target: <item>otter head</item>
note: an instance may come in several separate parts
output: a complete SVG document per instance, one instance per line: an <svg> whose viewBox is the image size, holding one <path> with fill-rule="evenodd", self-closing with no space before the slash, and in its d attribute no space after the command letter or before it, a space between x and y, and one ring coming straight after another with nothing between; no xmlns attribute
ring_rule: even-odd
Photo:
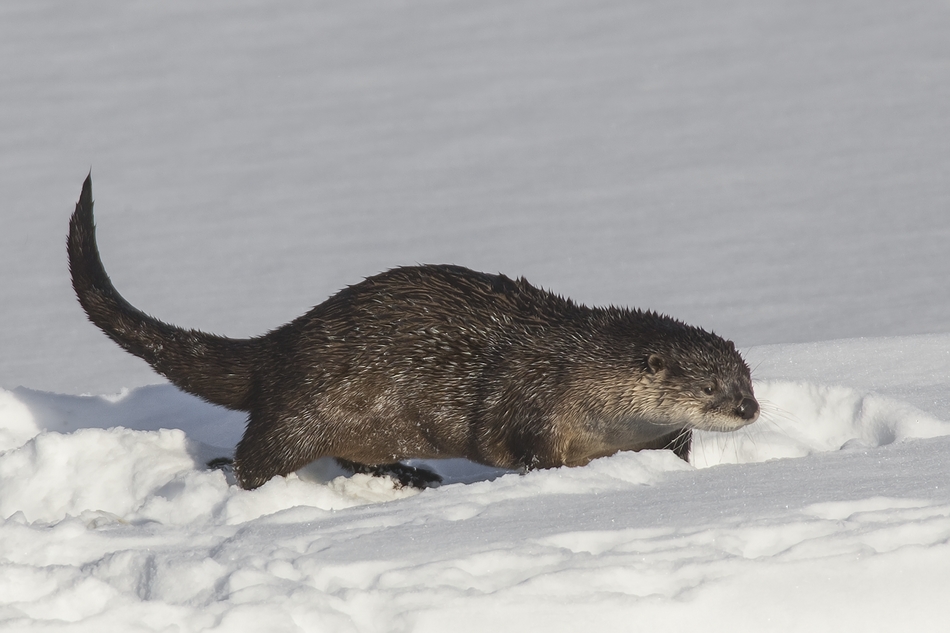
<svg viewBox="0 0 950 633"><path fill-rule="evenodd" d="M662 419L653 419L658 423L684 426L695 429L714 431L732 431L755 422L759 413L759 405L754 395L749 367L742 358L732 342L698 328L677 323L682 328L671 336L660 336L642 358L644 372L643 381L651 391L655 391L655 402L663 404L656 409L663 412Z"/></svg>

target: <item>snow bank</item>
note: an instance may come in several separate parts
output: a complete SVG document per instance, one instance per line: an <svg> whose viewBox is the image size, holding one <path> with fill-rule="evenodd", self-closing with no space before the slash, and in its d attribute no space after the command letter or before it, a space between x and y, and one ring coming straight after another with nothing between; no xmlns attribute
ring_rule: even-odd
<svg viewBox="0 0 950 633"><path fill-rule="evenodd" d="M246 492L230 487L224 473L205 467L211 458L230 455L243 427L242 416L206 404L167 385L144 388L109 397L76 397L25 390L0 391L0 428L4 428L4 452L0 453L0 517L21 513L27 521L53 522L85 513L104 513L129 523L152 521L174 525L211 521L237 523L301 504L329 510L411 496L413 491L393 489L391 482L364 476L345 477L329 460L321 460L289 478L277 478L258 491ZM727 463L747 463L840 450L863 450L910 439L950 435L950 425L904 402L847 387L792 381L757 381L754 387L764 409L760 421L733 434L695 432L693 466L706 467ZM654 483L661 474L690 468L664 452L643 454L633 461L602 460L558 476L534 473L494 483L491 489L498 499L552 493L581 494ZM505 472L457 460L425 462L452 483L494 479ZM209 433L223 429L222 437L209 437Z"/></svg>
<svg viewBox="0 0 950 633"><path fill-rule="evenodd" d="M761 418L757 423L731 434L700 432L694 434L693 464L701 467L724 463L744 463L784 457L798 457L815 453L843 449L855 450L882 446L911 438L927 438L950 434L950 423L938 419L905 402L839 385L826 385L788 381L757 381L754 387L762 408Z"/></svg>
<svg viewBox="0 0 950 633"><path fill-rule="evenodd" d="M0 428L4 429L0 476L0 621L6 628L76 625L150 631L176 626L184 630L474 631L595 626L624 629L633 619L646 628L684 632L711 618L736 630L813 628L819 631L831 615L873 629L884 624L926 626L946 587L942 580L950 555L950 491L939 486L950 451L950 424L892 397L841 385L770 379L755 382L764 409L761 421L734 434L696 433L694 466L665 451L618 454L583 467L517 474L483 468L460 459L429 463L446 477L447 485L422 492L395 488L390 480L342 473L327 459L252 491L239 490L224 472L205 468L205 460L233 449L243 419L161 385L108 397L66 396L22 389L0 392ZM796 345L770 348L784 359L796 353ZM224 428L222 442L208 434Z"/></svg>

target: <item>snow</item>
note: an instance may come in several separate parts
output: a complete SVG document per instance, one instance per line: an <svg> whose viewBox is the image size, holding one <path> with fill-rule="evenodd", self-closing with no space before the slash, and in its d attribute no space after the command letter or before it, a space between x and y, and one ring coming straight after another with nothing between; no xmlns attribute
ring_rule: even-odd
<svg viewBox="0 0 950 633"><path fill-rule="evenodd" d="M14 0L0 5L0 188L4 193L0 262L0 630L252 631L717 630L939 630L950 580L950 290L950 152L950 7L934 0L819 3L558 1L281 3L205 2L47 4ZM256 335L297 316L343 286L395 265L443 261L520 276L583 302L654 308L734 339L753 369L762 418L735 434L697 433L691 465L661 451L614 455L581 468L510 474L457 460L430 463L447 483L421 493L319 462L249 492L204 463L233 450L244 418L176 391L86 322L69 286L62 238L87 169L92 167L103 260L118 288L134 305L171 322L236 336Z"/></svg>
<svg viewBox="0 0 950 633"><path fill-rule="evenodd" d="M23 409L6 415L22 427L35 424L38 435L0 454L4 597L0 614L9 628L75 624L90 628L157 630L176 625L186 630L420 630L554 627L557 631L583 622L619 630L633 620L646 629L694 630L698 621L734 629L821 630L845 623L875 630L936 626L950 562L950 488L944 485L950 426L907 404L845 388L786 382L757 384L772 414L724 443L711 434L696 439L707 469L690 466L666 451L618 454L582 468L504 474L456 462L434 463L450 483L419 493L362 474L346 477L319 463L248 493L229 484L224 473L200 466L211 453L188 435L216 408L195 401L185 431L112 429L142 404L133 391L111 403L100 397L71 397L20 390L3 395ZM24 400L69 412L107 411L94 422L103 427L40 431ZM153 404L182 397L169 386L154 387Z"/></svg>

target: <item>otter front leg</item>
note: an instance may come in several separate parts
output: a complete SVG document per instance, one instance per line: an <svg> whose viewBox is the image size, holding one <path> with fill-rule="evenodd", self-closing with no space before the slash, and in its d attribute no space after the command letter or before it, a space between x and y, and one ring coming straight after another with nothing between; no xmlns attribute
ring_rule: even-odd
<svg viewBox="0 0 950 633"><path fill-rule="evenodd" d="M689 462L689 457L691 449L692 429L678 429L651 442L647 445L638 450L650 449L669 450L685 461Z"/></svg>

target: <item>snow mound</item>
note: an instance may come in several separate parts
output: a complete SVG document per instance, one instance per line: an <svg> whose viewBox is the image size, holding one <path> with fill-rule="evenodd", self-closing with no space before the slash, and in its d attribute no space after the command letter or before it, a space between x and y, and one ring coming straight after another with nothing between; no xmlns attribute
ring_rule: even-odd
<svg viewBox="0 0 950 633"><path fill-rule="evenodd" d="M754 424L729 434L702 432L694 432L694 446L691 460L698 468L725 463L759 462L774 458L799 457L819 452L873 448L912 438L927 438L950 435L950 425L907 403L877 394L838 385L824 385L798 381L769 380L755 382L755 391L762 407L760 419Z"/></svg>
<svg viewBox="0 0 950 633"><path fill-rule="evenodd" d="M208 522L237 524L301 505L326 511L413 496L417 491L395 487L391 480L359 475L347 476L329 460L319 461L286 478L275 478L256 491L239 491L224 473L204 466L210 458L229 454L231 449L218 448L197 438L233 447L242 417L206 404L167 386L142 388L111 397L66 396L25 390L0 391L0 437L8 449L0 454L0 517L21 513L25 521L58 522L71 515L95 524L112 521L177 525ZM831 451L873 448L908 439L950 435L950 425L898 400L845 387L787 381L763 381L754 385L764 408L759 422L732 434L696 432L692 464L700 468L726 463L748 463ZM459 459L421 462L443 475L447 483L473 483L478 494L490 492L494 500L534 497L547 494L586 494L656 483L667 474L692 468L668 452L646 452L598 460L584 468L536 472L523 476L503 476L506 471L486 468ZM233 424L219 443L208 433L229 421ZM162 428L167 420L179 428ZM468 513L464 506L452 512ZM490 486L478 484L492 479Z"/></svg>

